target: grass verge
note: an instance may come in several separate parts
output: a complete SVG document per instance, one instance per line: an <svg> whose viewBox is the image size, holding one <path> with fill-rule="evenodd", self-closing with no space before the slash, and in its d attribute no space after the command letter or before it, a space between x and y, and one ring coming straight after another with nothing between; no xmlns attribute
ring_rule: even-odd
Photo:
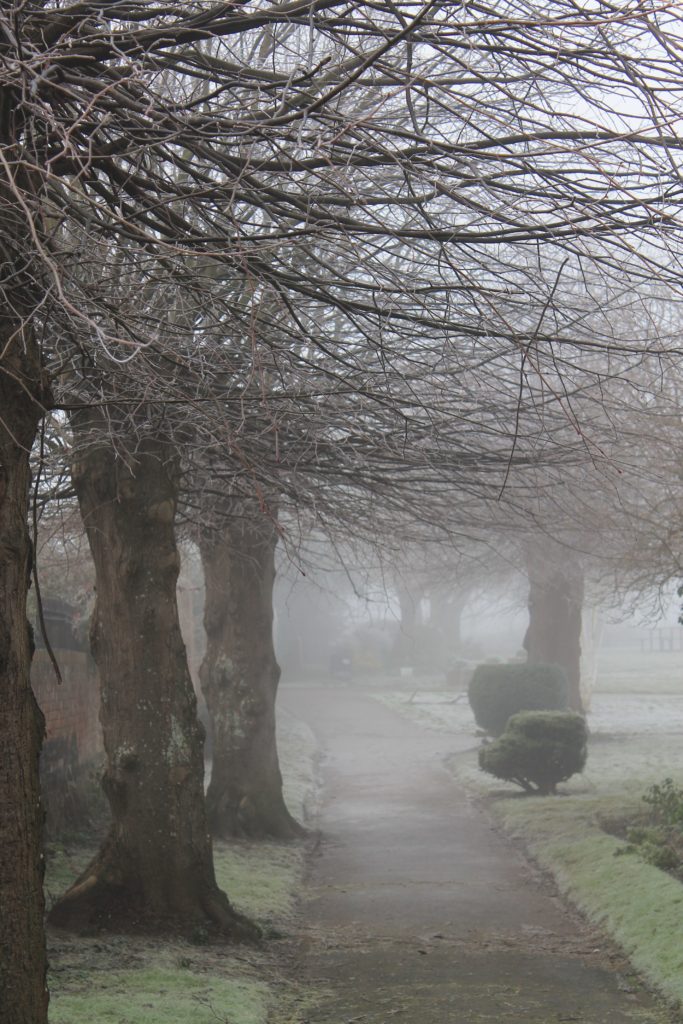
<svg viewBox="0 0 683 1024"><path fill-rule="evenodd" d="M582 796L522 799L508 797L494 801L491 805L494 814L508 833L520 838L538 863L553 875L560 889L593 922L600 925L622 948L641 975L671 1003L680 1008L683 1004L683 888L678 881L634 855L622 855L625 843L604 832L600 825L601 816L638 814L640 807L627 793L596 798Z"/></svg>
<svg viewBox="0 0 683 1024"><path fill-rule="evenodd" d="M501 792L501 785L478 770L475 751L454 757L451 765L466 786L486 799L487 806L508 834L520 839L538 864L553 876L559 888L592 922L599 925L618 943L647 984L679 1010L683 1005L683 887L679 881L626 850L627 844L604 830L602 822L634 820L643 814L642 796L649 785L669 774L683 780L683 755L679 737L663 734L658 737L616 736L602 733L591 738L586 773L569 781L556 798L523 797L515 786Z"/></svg>

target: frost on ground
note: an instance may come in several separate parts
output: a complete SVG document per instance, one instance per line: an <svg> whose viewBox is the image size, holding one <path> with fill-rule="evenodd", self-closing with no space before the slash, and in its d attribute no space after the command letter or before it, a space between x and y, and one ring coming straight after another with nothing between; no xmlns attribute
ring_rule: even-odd
<svg viewBox="0 0 683 1024"><path fill-rule="evenodd" d="M289 714L286 709L278 708L277 725L277 740L280 766L283 778L283 790L286 804L292 815L304 825L315 816L319 789L318 768L318 749L316 740L310 728L302 721Z"/></svg>
<svg viewBox="0 0 683 1024"><path fill-rule="evenodd" d="M588 723L593 736L661 735L668 734L683 736L683 695L659 694L628 694L622 695L597 693L593 696L588 714ZM422 691L418 694L391 693L378 695L378 699L395 709L419 719L426 725L454 732L467 732L476 735L477 727L465 696L455 702L453 697L441 691Z"/></svg>
<svg viewBox="0 0 683 1024"><path fill-rule="evenodd" d="M588 713L588 722L591 735L588 761L584 775L576 777L564 787L571 791L587 789L598 791L633 780L645 785L669 775L683 780L683 652L609 651L601 655L596 686ZM452 735L471 736L473 748L479 745L480 737L465 693L433 688L375 694L376 698L403 714L407 714L427 727L446 731ZM487 777L477 769L474 759L470 765L460 764L459 773L481 783Z"/></svg>
<svg viewBox="0 0 683 1024"><path fill-rule="evenodd" d="M666 733L683 735L683 696L664 694L631 694L627 695L597 694L593 698L588 715L588 720L591 731L594 735L604 734L617 735L649 735Z"/></svg>

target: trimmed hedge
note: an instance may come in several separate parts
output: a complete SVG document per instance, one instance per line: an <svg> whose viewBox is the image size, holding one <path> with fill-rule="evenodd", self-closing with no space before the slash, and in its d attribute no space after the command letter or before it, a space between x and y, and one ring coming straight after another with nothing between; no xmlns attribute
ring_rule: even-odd
<svg viewBox="0 0 683 1024"><path fill-rule="evenodd" d="M502 736L493 742L481 748L479 755L479 764L482 769L498 778L518 784L527 791L545 794L554 793L558 783L583 770L587 755L588 730L583 716L570 711L532 711L519 713L511 717Z"/></svg>
<svg viewBox="0 0 683 1024"><path fill-rule="evenodd" d="M513 663L494 665L485 664L478 666L474 673L468 689L469 701L478 726L493 737L503 734L510 716L522 711L545 710L562 710L567 708L568 688L565 672L558 666L539 664L534 665Z"/></svg>

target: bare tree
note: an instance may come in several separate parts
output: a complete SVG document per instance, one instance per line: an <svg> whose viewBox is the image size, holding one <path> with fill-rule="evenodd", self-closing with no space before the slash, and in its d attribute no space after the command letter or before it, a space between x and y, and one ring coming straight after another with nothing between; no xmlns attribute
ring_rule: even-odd
<svg viewBox="0 0 683 1024"><path fill-rule="evenodd" d="M373 371L356 347L337 346L335 384L386 403L387 385L418 378L444 360L456 373L469 343L476 372L491 379L490 359L506 361L505 386L517 367L566 368L579 352L615 342L609 330L597 337L554 301L554 283L566 259L579 280L598 272L640 286L653 276L676 286L679 226L673 215L680 142L667 126L676 120L679 38L666 3L591 6L588 12L559 0L539 11L536 5L380 4L371 8L295 1L283 4L154 6L25 3L5 6L0 15L2 262L2 392L0 513L7 554L0 569L0 671L7 704L2 724L12 755L12 770L2 775L0 799L9 810L0 859L21 865L1 880L4 907L21 894L28 911L3 916L0 949L11 970L2 974L0 997L16 1024L38 1024L45 1019L44 957L40 950L39 845L36 775L40 725L29 691L30 644L25 619L28 543L25 527L29 452L42 412L51 403L49 382L80 366L86 374L105 351L110 364L130 359L152 371L165 359L224 391L226 378L212 373L212 352L194 332L177 347L159 330L142 286L140 308L124 303L111 282L145 281L153 293L168 287L188 292L203 337L211 321L251 336L256 305L263 335L291 317L276 355L286 364L324 346L330 308L377 354ZM200 315L200 298L216 267L244 283L237 300ZM159 372L149 373L147 400L163 401L153 387ZM641 341L622 337L619 345L639 349ZM498 421L492 407L485 424L492 430ZM517 444L514 422L503 434ZM501 445L490 455L500 469ZM425 410L424 392L411 408ZM133 408L143 400L136 385Z"/></svg>

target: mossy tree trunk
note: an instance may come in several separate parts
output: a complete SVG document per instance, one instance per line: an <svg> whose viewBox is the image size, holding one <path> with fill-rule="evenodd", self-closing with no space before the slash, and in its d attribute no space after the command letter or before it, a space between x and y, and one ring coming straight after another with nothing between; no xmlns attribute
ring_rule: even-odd
<svg viewBox="0 0 683 1024"><path fill-rule="evenodd" d="M275 705L280 672L273 649L273 593L277 536L274 524L255 502L241 501L219 529L204 532L200 542L206 592L204 621L208 645L199 675L208 710L213 754L211 778L207 793L207 814L214 835L292 838L304 832L285 806L277 751Z"/></svg>
<svg viewBox="0 0 683 1024"><path fill-rule="evenodd" d="M42 382L39 353L31 330L23 328L6 306L0 322L0 745L0 1018L14 1024L45 1024L47 1017L46 959L43 920L42 808L40 798L38 764L44 729L43 718L35 702L30 683L32 640L26 614L26 603L33 555L27 525L30 478L29 455L48 394Z"/></svg>
<svg viewBox="0 0 683 1024"><path fill-rule="evenodd" d="M113 813L109 835L91 864L51 912L51 922L64 927L185 931L205 927L236 938L255 935L253 927L236 913L216 884L203 795L203 730L197 719L196 701L179 626L176 593L179 559L174 532L178 477L176 453L158 438L142 435L128 464L117 458L107 441L94 442L87 437L72 474L96 569L97 600L92 625L93 652L99 668L102 688L101 715L106 756L103 785ZM75 423L77 435L94 424L92 415Z"/></svg>
<svg viewBox="0 0 683 1024"><path fill-rule="evenodd" d="M584 579L581 567L570 562L571 554L546 545L546 551L536 549L528 551L529 597L529 624L524 641L529 663L557 664L565 670L569 686L568 703L570 708L580 714L584 711L581 690L581 640Z"/></svg>

